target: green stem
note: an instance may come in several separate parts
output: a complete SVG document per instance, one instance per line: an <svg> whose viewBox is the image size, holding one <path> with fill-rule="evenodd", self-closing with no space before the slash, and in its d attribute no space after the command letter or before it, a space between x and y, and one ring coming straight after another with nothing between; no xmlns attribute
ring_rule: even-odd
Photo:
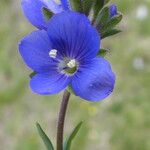
<svg viewBox="0 0 150 150"><path fill-rule="evenodd" d="M58 120L57 129L57 143L56 147L57 145L57 150L63 150L63 139L64 125L66 113L67 108L70 96L70 92L69 92L66 90L65 89L61 104L60 109Z"/></svg>

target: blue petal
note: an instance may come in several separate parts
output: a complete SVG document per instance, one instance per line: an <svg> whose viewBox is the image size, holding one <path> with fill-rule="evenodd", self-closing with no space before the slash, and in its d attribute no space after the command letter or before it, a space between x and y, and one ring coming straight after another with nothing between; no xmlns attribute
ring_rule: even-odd
<svg viewBox="0 0 150 150"><path fill-rule="evenodd" d="M110 18L111 18L117 15L117 6L114 4L112 4L109 8Z"/></svg>
<svg viewBox="0 0 150 150"><path fill-rule="evenodd" d="M54 0L40 0L44 2L43 3L47 6L47 8L53 12L54 14L61 13L63 10L62 6L57 4Z"/></svg>
<svg viewBox="0 0 150 150"><path fill-rule="evenodd" d="M19 50L21 55L28 66L32 69L37 72L42 72L49 71L50 68L53 68L51 67L56 65L55 64L53 60L49 57L49 52L51 49L51 44L49 40L49 38L46 31L42 30L38 30L40 31L35 31L30 34L24 38L22 40L19 45Z"/></svg>
<svg viewBox="0 0 150 150"><path fill-rule="evenodd" d="M42 8L44 7L50 10L54 13L60 13L62 10L63 9L52 0L51 1L45 0L22 0L22 6L24 13L27 18L31 23L32 24L38 28L41 29L46 29L47 27L47 22L44 16Z"/></svg>
<svg viewBox="0 0 150 150"><path fill-rule="evenodd" d="M71 8L69 0L61 0L61 3L64 10L70 10Z"/></svg>
<svg viewBox="0 0 150 150"><path fill-rule="evenodd" d="M54 72L50 74L38 74L33 77L30 82L30 86L32 90L36 93L43 95L54 94L59 93L59 92L67 87L71 79L69 79L71 78L64 75L56 73L58 72Z"/></svg>
<svg viewBox="0 0 150 150"><path fill-rule="evenodd" d="M80 97L89 101L98 101L102 100L108 96L113 90L115 82L115 76L111 69L110 65L105 59L101 58L94 58L93 60L85 63L86 64L81 64L81 65L78 72L77 72L72 80L72 87L76 95Z"/></svg>
<svg viewBox="0 0 150 150"><path fill-rule="evenodd" d="M48 34L50 38L52 43L52 47L58 50L61 54L71 58L75 58L79 60L81 60L93 58L95 57L99 49L100 45L100 38L98 33L94 27L93 28L91 24L87 17L83 14L78 13L76 12L66 11L64 12L53 16L48 25Z"/></svg>

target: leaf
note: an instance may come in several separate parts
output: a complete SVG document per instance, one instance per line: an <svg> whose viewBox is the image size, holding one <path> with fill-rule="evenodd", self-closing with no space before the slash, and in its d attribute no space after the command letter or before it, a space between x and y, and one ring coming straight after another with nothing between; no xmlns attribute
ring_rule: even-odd
<svg viewBox="0 0 150 150"><path fill-rule="evenodd" d="M101 34L101 38L103 39L107 37L112 36L121 32L123 31L116 29L112 29L110 30L109 30Z"/></svg>
<svg viewBox="0 0 150 150"><path fill-rule="evenodd" d="M109 2L111 0L95 0L94 6L93 11L94 9L94 18L96 18L99 12L103 7L103 6Z"/></svg>
<svg viewBox="0 0 150 150"><path fill-rule="evenodd" d="M103 27L107 22L109 19L109 7L104 7L99 13L95 21L94 25L98 28L103 28Z"/></svg>
<svg viewBox="0 0 150 150"><path fill-rule="evenodd" d="M94 3L93 0L70 0L70 3L73 9L74 10L79 12L84 13L88 16L90 11L91 10Z"/></svg>
<svg viewBox="0 0 150 150"><path fill-rule="evenodd" d="M105 0L105 4L106 4L111 0Z"/></svg>
<svg viewBox="0 0 150 150"><path fill-rule="evenodd" d="M103 27L102 31L104 31L109 30L113 28L121 21L123 16L121 15L123 14L119 14L115 16L109 20L107 24Z"/></svg>
<svg viewBox="0 0 150 150"><path fill-rule="evenodd" d="M32 73L30 73L29 77L31 78L37 74L34 70Z"/></svg>
<svg viewBox="0 0 150 150"><path fill-rule="evenodd" d="M80 129L83 122L80 122L74 129L67 140L66 141L64 145L64 150L70 150L71 146L73 140L77 134L79 130Z"/></svg>
<svg viewBox="0 0 150 150"><path fill-rule="evenodd" d="M48 8L43 7L43 13L45 17L45 18L47 21L52 17L53 13L47 9Z"/></svg>
<svg viewBox="0 0 150 150"><path fill-rule="evenodd" d="M95 0L94 6L93 11L94 9L94 18L96 18L99 12L102 8L104 5L104 0Z"/></svg>
<svg viewBox="0 0 150 150"><path fill-rule="evenodd" d="M83 12L83 9L82 0L70 0L70 3L74 11Z"/></svg>
<svg viewBox="0 0 150 150"><path fill-rule="evenodd" d="M42 138L42 139L47 149L48 150L54 150L54 148L50 140L41 127L39 123L36 124L40 137Z"/></svg>
<svg viewBox="0 0 150 150"><path fill-rule="evenodd" d="M91 10L93 5L93 1L91 0L83 0L82 4L83 2L83 12L88 16Z"/></svg>
<svg viewBox="0 0 150 150"><path fill-rule="evenodd" d="M97 56L101 56L102 57L106 56L106 54L110 51L107 49L102 49L104 48L100 49Z"/></svg>

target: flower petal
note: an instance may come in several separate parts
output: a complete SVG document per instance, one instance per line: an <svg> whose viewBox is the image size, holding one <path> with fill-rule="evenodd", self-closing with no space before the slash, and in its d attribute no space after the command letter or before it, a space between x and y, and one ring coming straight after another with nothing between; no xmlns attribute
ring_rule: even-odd
<svg viewBox="0 0 150 150"><path fill-rule="evenodd" d="M46 5L48 9L52 11L54 14L61 13L63 10L62 6L58 4L53 0L40 0L43 1L45 5Z"/></svg>
<svg viewBox="0 0 150 150"><path fill-rule="evenodd" d="M109 8L110 18L111 18L117 15L117 6L114 4L112 4Z"/></svg>
<svg viewBox="0 0 150 150"><path fill-rule="evenodd" d="M71 8L69 0L61 0L61 4L62 4L64 10L70 10Z"/></svg>
<svg viewBox="0 0 150 150"><path fill-rule="evenodd" d="M78 13L76 12L66 11L64 12L53 16L48 25L48 34L50 38L52 43L52 47L56 49L61 52L63 56L64 55L71 58L77 58L78 60L82 60L96 57L96 55L99 49L100 45L100 38L98 33L94 27L93 28L91 24L87 17L83 14Z"/></svg>
<svg viewBox="0 0 150 150"><path fill-rule="evenodd" d="M98 101L102 100L108 96L113 90L115 82L115 76L111 69L110 65L105 59L101 58L94 58L93 60L85 63L86 64L81 64L81 67L80 67L78 72L77 72L72 80L72 87L76 95L80 97L89 101Z"/></svg>
<svg viewBox="0 0 150 150"><path fill-rule="evenodd" d="M44 7L50 10L54 13L60 13L62 10L63 9L52 0L48 1L49 0L22 0L22 5L23 11L25 15L31 23L32 24L38 28L41 29L46 29L47 27L47 22L44 16L42 8Z"/></svg>
<svg viewBox="0 0 150 150"><path fill-rule="evenodd" d="M56 73L58 72L53 72L52 74L52 72L49 74L38 74L33 77L30 82L30 86L32 90L36 93L43 95L54 94L59 93L59 92L67 87L71 79L70 78L70 77L60 74Z"/></svg>
<svg viewBox="0 0 150 150"><path fill-rule="evenodd" d="M51 49L51 44L48 36L46 31L42 30L38 30L40 31L35 31L30 34L24 38L22 40L19 45L19 50L21 55L28 66L32 69L37 72L42 72L49 71L50 68L53 68L51 67L56 65L55 64L53 60L49 57L49 52Z"/></svg>

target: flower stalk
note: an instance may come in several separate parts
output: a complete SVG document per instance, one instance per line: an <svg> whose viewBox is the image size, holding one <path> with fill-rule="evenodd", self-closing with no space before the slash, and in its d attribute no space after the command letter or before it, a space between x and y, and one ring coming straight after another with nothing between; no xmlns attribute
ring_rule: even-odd
<svg viewBox="0 0 150 150"><path fill-rule="evenodd" d="M57 146L56 144L57 150L63 150L63 140L64 126L65 118L68 104L70 96L71 95L70 92L69 92L66 90L65 89L63 96L61 104L60 109L58 120L57 129Z"/></svg>

